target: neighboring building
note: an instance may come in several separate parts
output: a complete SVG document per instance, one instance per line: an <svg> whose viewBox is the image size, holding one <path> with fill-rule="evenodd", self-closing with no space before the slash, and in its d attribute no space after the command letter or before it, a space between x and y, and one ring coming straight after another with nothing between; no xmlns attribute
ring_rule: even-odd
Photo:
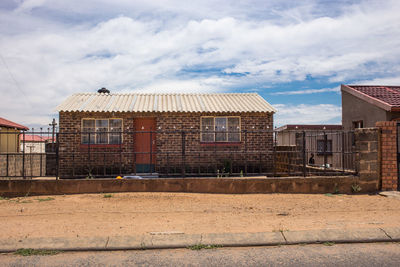
<svg viewBox="0 0 400 267"><path fill-rule="evenodd" d="M163 175L169 167L181 168L183 158L186 166L201 168L210 162L221 162L232 156L228 151L249 150L272 150L273 144L273 138L272 131L261 134L256 132L273 128L273 115L276 111L269 103L256 93L206 94L147 94L135 93L123 94L101 93L83 93L72 95L57 107L59 114L59 129L60 177L67 177L76 174L91 172L107 173L112 168L119 167L122 173L147 172L155 171ZM89 171L86 165L88 161L86 152L89 148L91 152L90 159L91 165ZM117 153L112 158L106 159L105 151ZM185 140L185 156L181 155L182 138ZM272 165L272 154L263 159ZM118 155L119 150L124 152L122 160ZM240 158L235 158L236 161L243 161L248 159ZM254 132L244 136L245 130ZM226 151L223 155L215 152ZM131 131L144 131L135 134ZM185 137L180 135L185 130Z"/></svg>
<svg viewBox="0 0 400 267"><path fill-rule="evenodd" d="M314 155L315 165L323 165L325 161L329 166L336 167L342 166L342 154L340 153L342 148L342 125L285 125L275 129L276 135L275 145L280 146L298 146L299 148L303 146L303 132L305 135L306 151L308 160L311 156L312 152Z"/></svg>
<svg viewBox="0 0 400 267"><path fill-rule="evenodd" d="M21 130L25 131L29 129L28 127L19 124L0 117L0 153L12 153L19 152L20 143L19 142L19 137Z"/></svg>
<svg viewBox="0 0 400 267"><path fill-rule="evenodd" d="M21 143L20 151L24 151L24 148L26 153L44 153L46 152L45 147L46 144L52 141L52 138L47 136L34 135L30 135L24 134L26 135L20 135L20 145Z"/></svg>
<svg viewBox="0 0 400 267"><path fill-rule="evenodd" d="M364 128L375 127L375 123L379 121L391 121L400 119L400 86L380 86L358 85L341 85L342 99L342 122L344 130L351 130L357 128Z"/></svg>

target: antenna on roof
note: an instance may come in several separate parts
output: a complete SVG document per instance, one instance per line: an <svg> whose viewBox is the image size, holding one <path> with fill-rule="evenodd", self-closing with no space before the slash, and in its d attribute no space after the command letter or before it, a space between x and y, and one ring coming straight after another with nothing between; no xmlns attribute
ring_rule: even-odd
<svg viewBox="0 0 400 267"><path fill-rule="evenodd" d="M104 87L103 87L96 92L101 93L108 93L109 95L110 91Z"/></svg>

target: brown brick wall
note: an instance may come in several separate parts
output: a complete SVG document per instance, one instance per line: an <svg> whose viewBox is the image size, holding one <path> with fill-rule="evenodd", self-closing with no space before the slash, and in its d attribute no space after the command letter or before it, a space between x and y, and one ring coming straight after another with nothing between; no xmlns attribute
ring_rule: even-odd
<svg viewBox="0 0 400 267"><path fill-rule="evenodd" d="M123 133L123 144L115 146L90 147L90 161L88 157L88 146L81 145L81 138L80 131L82 118L123 118L123 132L133 131L135 123L135 118L144 117L156 118L157 131L156 146L156 171L163 175L168 172L183 173L183 159L186 167L184 171L193 173L197 172L215 174L217 170L221 170L227 166L236 166L230 171L239 172L264 172L272 168L272 152L273 140L272 136L273 122L272 114L266 113L121 113L61 112L59 120L60 126L59 140L60 144L60 176L65 177L75 175L86 175L89 170L93 173L100 175L104 173L119 173L119 168L123 174L134 172L134 134ZM241 131L247 130L247 134L242 134L241 142L232 144L201 144L200 139L200 120L201 116L241 116ZM185 157L182 156L182 130L186 131L185 138ZM246 156L238 152L248 152ZM116 154L104 153L106 151Z"/></svg>
<svg viewBox="0 0 400 267"><path fill-rule="evenodd" d="M397 139L396 135L397 133L396 129L397 121L385 121L383 122L377 122L375 126L381 129L381 149L380 154L381 168L381 172L382 190L397 190L398 186L397 184L398 180L397 152Z"/></svg>

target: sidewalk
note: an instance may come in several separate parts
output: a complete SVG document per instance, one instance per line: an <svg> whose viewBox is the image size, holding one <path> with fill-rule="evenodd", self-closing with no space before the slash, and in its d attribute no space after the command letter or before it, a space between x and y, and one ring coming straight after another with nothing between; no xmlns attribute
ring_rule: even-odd
<svg viewBox="0 0 400 267"><path fill-rule="evenodd" d="M218 247L275 246L275 245L311 244L314 243L356 243L379 242L400 242L400 228L370 228L372 229L352 230L340 230L336 229L322 230L275 232L247 233L220 233L198 234L164 233L158 233L133 236L127 236L68 238L29 238L20 240L14 239L0 240L0 252L12 252L22 248L28 248L48 250L73 251L106 250L154 249L181 248L187 248L193 246L206 245Z"/></svg>

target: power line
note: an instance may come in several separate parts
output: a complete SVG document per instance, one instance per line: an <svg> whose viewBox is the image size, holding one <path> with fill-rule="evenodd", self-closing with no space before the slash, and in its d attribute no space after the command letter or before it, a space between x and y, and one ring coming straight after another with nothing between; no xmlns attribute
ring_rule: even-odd
<svg viewBox="0 0 400 267"><path fill-rule="evenodd" d="M17 88L22 94L29 105L32 106L29 100L28 99L28 98L19 85L17 81L12 73L9 68L3 56L0 53L0 58L1 58L10 76L14 82Z"/></svg>

